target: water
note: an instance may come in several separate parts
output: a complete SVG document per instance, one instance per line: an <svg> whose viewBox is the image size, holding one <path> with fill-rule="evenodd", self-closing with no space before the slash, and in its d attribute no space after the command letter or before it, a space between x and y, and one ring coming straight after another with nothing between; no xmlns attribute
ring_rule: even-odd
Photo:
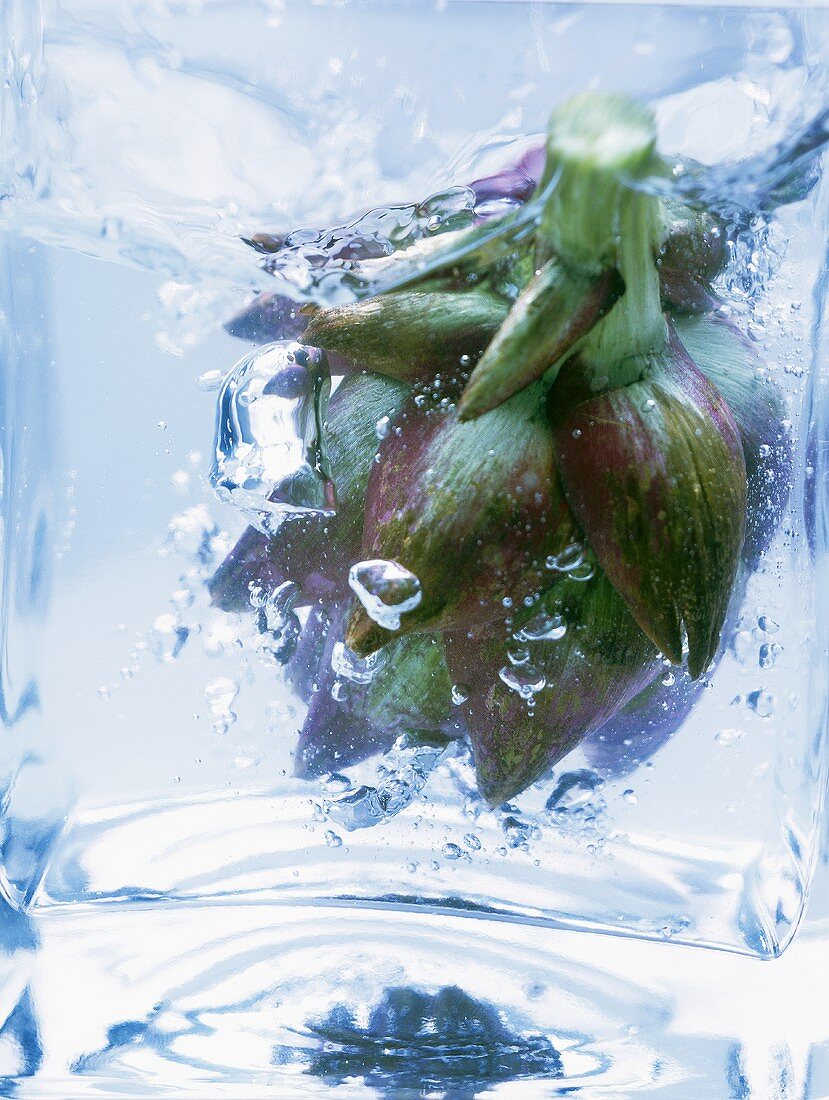
<svg viewBox="0 0 829 1100"><path fill-rule="evenodd" d="M817 347L826 192L817 170L825 132L825 21L819 12L455 4L424 14L410 6L59 1L45 6L42 38L33 6L19 2L3 10L3 33L15 45L4 114L2 454L2 868L7 936L0 1074L25 1082L21 1095L101 1095L118 1076L151 1093L172 1081L203 1096L243 1083L250 1094L310 1095L352 1081L357 1095L388 1095L416 1078L449 1096L529 1087L626 1093L647 1083L660 1095L821 1095L827 1048L812 975L823 970L820 935L792 945L774 976L760 977L751 957L783 952L803 917L819 846L818 802L824 781L822 636L813 611L823 603L823 383L809 364ZM538 784L494 810L480 798L463 725L471 687L425 654L453 709L439 714L426 690L387 698L388 658L362 660L342 637L350 600L392 631L421 603L421 580L399 563L354 556L342 563L343 588L311 607L274 561L265 577L246 576L227 611L215 606L207 586L248 524L272 534L282 522L332 524L338 515L321 421L338 364L296 359L308 302L344 303L404 278L391 266L402 249L417 272L461 229L475 225L506 249L535 223L525 200L549 106L594 81L651 99L674 176L644 181L721 212L731 251L716 289L783 395L799 479L783 522L741 581L715 668L695 684L680 670L661 666L648 693L575 748ZM570 643L568 616L540 608L515 630L501 677L519 699L544 698L536 647ZM575 540L547 561L548 574L592 584L592 563ZM376 452L394 430L394 413L378 406L365 447ZM713 986L738 992L701 1024L699 1008ZM390 1017L401 996L420 1021L410 1036ZM789 1006L766 1028L751 1007L753 1000ZM521 161L500 192L483 180ZM428 1033L438 1015L448 1042L436 1052ZM616 939L553 932L556 926L615 933ZM731 956L680 945L726 947Z"/></svg>

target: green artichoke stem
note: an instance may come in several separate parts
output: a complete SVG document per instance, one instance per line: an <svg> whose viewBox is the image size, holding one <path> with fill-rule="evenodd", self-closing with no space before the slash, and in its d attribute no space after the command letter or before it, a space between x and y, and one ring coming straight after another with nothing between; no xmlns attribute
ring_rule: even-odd
<svg viewBox="0 0 829 1100"><path fill-rule="evenodd" d="M625 285L625 294L588 335L579 351L579 359L595 390L632 383L646 372L648 355L666 346L667 332L662 312L657 257L666 231L660 198L631 189L630 182L659 167L655 151L656 132L652 114L640 104L623 96L589 93L570 100L552 114L549 128L545 174L539 190L548 189L537 237L537 264L554 254L566 257L569 263L591 273L616 267Z"/></svg>

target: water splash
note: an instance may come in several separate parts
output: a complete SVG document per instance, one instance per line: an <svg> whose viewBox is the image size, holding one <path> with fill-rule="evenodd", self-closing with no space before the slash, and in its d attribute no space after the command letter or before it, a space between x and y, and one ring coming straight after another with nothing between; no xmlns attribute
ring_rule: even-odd
<svg viewBox="0 0 829 1100"><path fill-rule="evenodd" d="M362 785L325 802L325 814L348 831L370 828L389 820L408 807L425 786L430 774L446 754L451 751L451 746L428 744L407 735L399 738L378 769L378 786Z"/></svg>
<svg viewBox="0 0 829 1100"><path fill-rule="evenodd" d="M288 580L266 595L257 585L252 587L250 597L252 606L257 610L256 625L260 635L258 650L260 657L271 663L284 666L290 662L296 653L302 630L302 626L294 608L301 593L300 586Z"/></svg>

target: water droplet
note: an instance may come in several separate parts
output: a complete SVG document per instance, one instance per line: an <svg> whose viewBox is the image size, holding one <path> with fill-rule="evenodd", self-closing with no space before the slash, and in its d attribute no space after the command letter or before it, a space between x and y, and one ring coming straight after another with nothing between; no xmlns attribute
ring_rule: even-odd
<svg viewBox="0 0 829 1100"><path fill-rule="evenodd" d="M222 734L227 732L236 719L236 715L231 708L238 694L239 688L238 682L226 677L219 677L210 682L205 688L204 695L214 721L213 725L216 732Z"/></svg>
<svg viewBox="0 0 829 1100"><path fill-rule="evenodd" d="M715 737L715 741L722 746L729 746L742 740L745 735L745 731L740 729L728 728L718 732Z"/></svg>
<svg viewBox="0 0 829 1100"><path fill-rule="evenodd" d="M356 684L368 684L385 664L387 660L387 654L380 649L366 658L361 658L342 642L336 642L333 648L331 660L331 667L336 675L346 681Z"/></svg>
<svg viewBox="0 0 829 1100"><path fill-rule="evenodd" d="M452 703L455 705L461 705L467 701L469 697L469 689L467 685L460 683L452 684L451 695Z"/></svg>
<svg viewBox="0 0 829 1100"><path fill-rule="evenodd" d="M736 659L742 664L746 664L753 660L755 647L755 643L750 632L744 630L740 630L734 633L731 644L732 651Z"/></svg>
<svg viewBox="0 0 829 1100"><path fill-rule="evenodd" d="M559 640L566 634L567 626L561 615L544 612L540 612L516 632L514 636L519 641Z"/></svg>
<svg viewBox="0 0 829 1100"><path fill-rule="evenodd" d="M189 629L182 625L177 613L166 613L157 617L149 634L150 648L159 661L168 664L177 658L189 636Z"/></svg>
<svg viewBox="0 0 829 1100"><path fill-rule="evenodd" d="M240 361L224 380L218 400L218 429L210 481L219 498L235 505L265 530L273 530L287 514L333 514L334 496L320 425L331 388L326 359L321 351L285 340L259 348Z"/></svg>
<svg viewBox="0 0 829 1100"><path fill-rule="evenodd" d="M210 564L214 554L215 541L219 533L218 527L205 505L197 505L175 515L169 523L167 541L177 552L196 561L200 565Z"/></svg>
<svg viewBox="0 0 829 1100"><path fill-rule="evenodd" d="M200 390L207 392L211 392L220 389L224 376L223 372L219 370L211 370L202 374L197 381L197 385Z"/></svg>
<svg viewBox="0 0 829 1100"><path fill-rule="evenodd" d="M449 842L443 845L441 852L446 859L453 860L461 859L464 853L457 844Z"/></svg>
<svg viewBox="0 0 829 1100"><path fill-rule="evenodd" d="M463 838L464 845L472 851L477 851L481 849L481 841L474 833L466 833Z"/></svg>
<svg viewBox="0 0 829 1100"><path fill-rule="evenodd" d="M560 776L544 808L548 814L566 814L585 807L592 803L596 795L604 786L604 781L598 773L589 769L579 769Z"/></svg>
<svg viewBox="0 0 829 1100"><path fill-rule="evenodd" d="M774 707L774 697L761 688L750 693L746 697L746 703L759 717L764 718L772 717Z"/></svg>
<svg viewBox="0 0 829 1100"><path fill-rule="evenodd" d="M422 602L422 592L419 578L396 562L383 560L368 560L357 563L351 567L348 580L350 586L372 620L385 629L395 631L399 629L401 616L413 610Z"/></svg>

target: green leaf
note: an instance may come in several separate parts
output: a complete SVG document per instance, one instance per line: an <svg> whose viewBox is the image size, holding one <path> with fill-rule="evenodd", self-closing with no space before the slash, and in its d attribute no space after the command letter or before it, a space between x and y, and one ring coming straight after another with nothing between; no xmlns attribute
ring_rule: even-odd
<svg viewBox="0 0 829 1100"><path fill-rule="evenodd" d="M523 290L475 369L463 393L459 407L461 420L472 420L502 403L554 367L605 314L622 295L623 285L616 271L607 270L597 275L577 272L554 258L547 262Z"/></svg>
<svg viewBox="0 0 829 1100"><path fill-rule="evenodd" d="M666 351L652 359L650 373L642 381L590 398L556 418L555 433L558 464L567 498L599 562L645 632L675 664L682 661L683 626L687 634L689 672L695 679L708 666L716 651L739 560L746 517L746 471L740 439L730 411L715 387L702 375L674 335ZM550 402L555 411L554 386Z"/></svg>
<svg viewBox="0 0 829 1100"><path fill-rule="evenodd" d="M461 375L465 378L471 363L476 362L508 314L510 305L508 300L483 288L455 290L433 285L420 289L394 292L319 311L312 318L303 338L340 358L340 365L348 370L366 369L411 383L433 380L436 375L446 374L450 381Z"/></svg>

